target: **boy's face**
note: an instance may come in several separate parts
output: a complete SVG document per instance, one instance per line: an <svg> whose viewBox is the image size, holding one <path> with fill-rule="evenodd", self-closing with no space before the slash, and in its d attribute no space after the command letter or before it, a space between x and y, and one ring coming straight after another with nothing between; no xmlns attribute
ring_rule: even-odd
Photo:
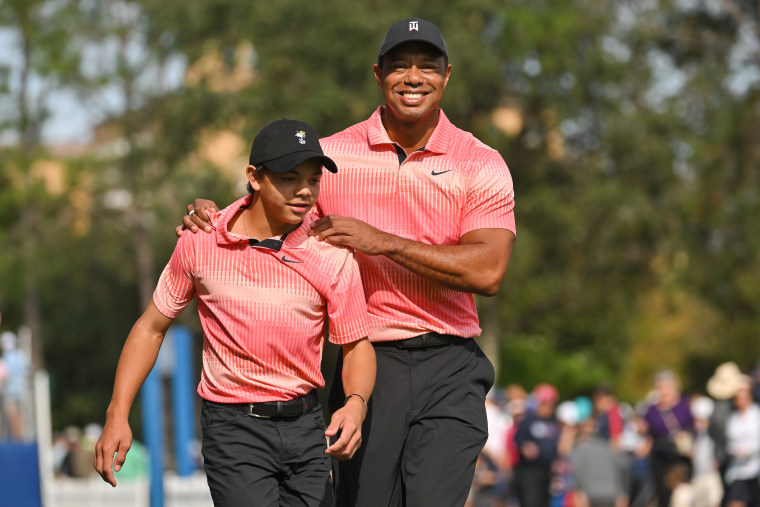
<svg viewBox="0 0 760 507"><path fill-rule="evenodd" d="M253 166L248 167L248 177L253 189L261 200L266 214L269 221L282 225L287 224L297 224L301 222L314 205L319 195L322 166L318 159L309 159L286 173L281 173L265 170L262 176L256 177Z"/></svg>

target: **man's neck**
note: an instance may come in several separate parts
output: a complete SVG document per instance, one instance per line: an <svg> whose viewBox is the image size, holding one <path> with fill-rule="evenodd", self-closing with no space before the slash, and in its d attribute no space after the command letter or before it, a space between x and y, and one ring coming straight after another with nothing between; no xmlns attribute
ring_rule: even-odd
<svg viewBox="0 0 760 507"><path fill-rule="evenodd" d="M400 121L391 114L386 106L381 111L381 117L383 125L391 141L401 146L407 154L411 153L425 146L430 138L438 123L439 115L437 109L426 118L422 118L416 121Z"/></svg>

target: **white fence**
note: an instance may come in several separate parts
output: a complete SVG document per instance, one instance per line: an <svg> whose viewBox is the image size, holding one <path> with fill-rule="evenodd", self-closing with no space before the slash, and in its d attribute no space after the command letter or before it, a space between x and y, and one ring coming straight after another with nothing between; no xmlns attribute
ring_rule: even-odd
<svg viewBox="0 0 760 507"><path fill-rule="evenodd" d="M61 478L55 478L49 484L46 507L149 507L149 480L122 481L115 489L105 482L98 476L90 478L83 479ZM164 478L164 507L214 507L209 491L205 475L201 473L188 477L180 477L168 473Z"/></svg>
<svg viewBox="0 0 760 507"><path fill-rule="evenodd" d="M37 436L40 470L40 484L43 507L150 507L150 487L148 477L131 480L120 480L116 489L110 486L91 470L92 475L84 478L54 477L52 464L51 447L49 380L46 371L37 371L34 377L34 420L36 428L31 428ZM199 472L189 477L180 477L170 472L164 475L164 507L214 507L204 473ZM4 505L0 495L0 505Z"/></svg>

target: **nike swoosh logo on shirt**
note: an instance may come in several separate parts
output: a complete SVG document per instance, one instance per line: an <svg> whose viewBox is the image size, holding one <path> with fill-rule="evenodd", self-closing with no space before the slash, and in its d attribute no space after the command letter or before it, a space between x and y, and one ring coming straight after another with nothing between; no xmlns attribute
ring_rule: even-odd
<svg viewBox="0 0 760 507"><path fill-rule="evenodd" d="M283 255L281 259L283 262L292 263L303 263L302 261L298 261L290 259Z"/></svg>
<svg viewBox="0 0 760 507"><path fill-rule="evenodd" d="M435 176L438 175L453 171L453 169L446 170L438 172L437 173L435 169L431 171L431 175Z"/></svg>

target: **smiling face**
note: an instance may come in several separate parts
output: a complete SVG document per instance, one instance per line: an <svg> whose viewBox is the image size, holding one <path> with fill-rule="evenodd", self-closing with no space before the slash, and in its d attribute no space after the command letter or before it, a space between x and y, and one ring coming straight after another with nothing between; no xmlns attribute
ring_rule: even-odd
<svg viewBox="0 0 760 507"><path fill-rule="evenodd" d="M383 91L388 113L398 122L415 122L424 120L437 110L440 103L451 72L451 66L446 63L446 58L430 44L418 42L409 42L396 47L383 57L382 67L376 64L374 68L376 80Z"/></svg>
<svg viewBox="0 0 760 507"><path fill-rule="evenodd" d="M293 229L293 225L299 224L311 209L318 198L320 187L320 181L323 171L320 159L309 159L300 164L290 171L283 173L265 170L261 174L257 173L254 166L248 166L248 178L252 188L256 193L267 220L274 234L282 234Z"/></svg>

